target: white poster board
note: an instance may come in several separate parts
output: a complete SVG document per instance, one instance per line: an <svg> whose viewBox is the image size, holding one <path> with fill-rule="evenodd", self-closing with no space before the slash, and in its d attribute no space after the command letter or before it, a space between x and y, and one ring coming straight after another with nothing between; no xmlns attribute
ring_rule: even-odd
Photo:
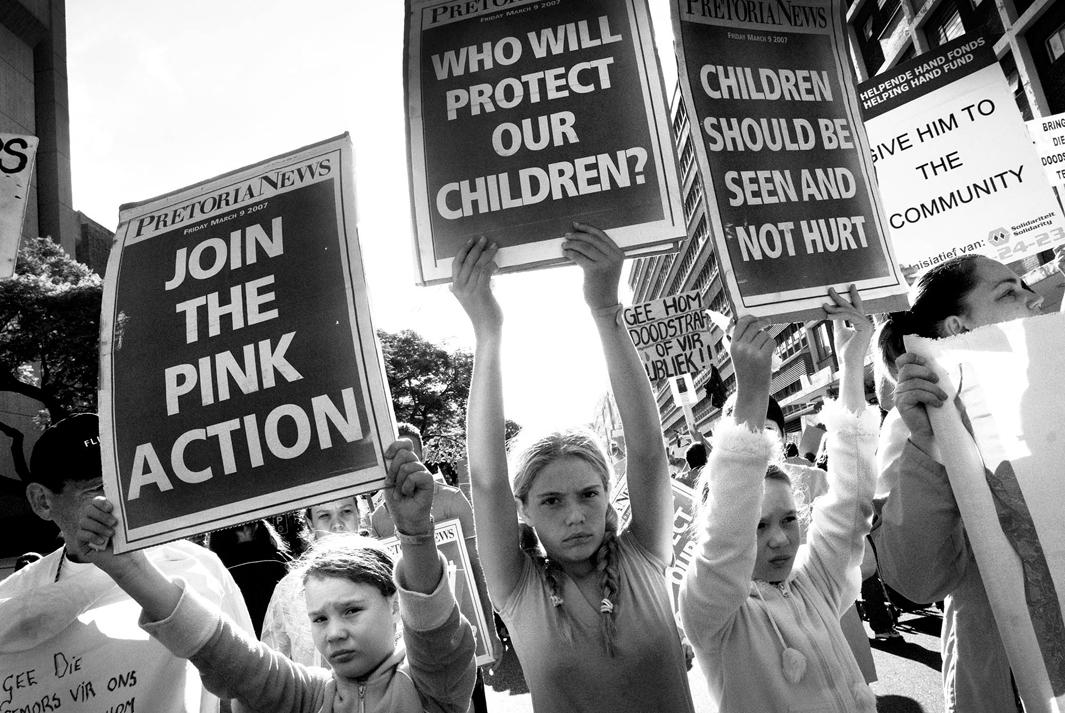
<svg viewBox="0 0 1065 713"><path fill-rule="evenodd" d="M0 279L13 276L30 191L32 172L39 140L35 137L0 133Z"/></svg>
<svg viewBox="0 0 1065 713"><path fill-rule="evenodd" d="M1052 185L1061 188L1065 188L1065 112L1055 115L1034 119L1026 123L1048 181Z"/></svg>
<svg viewBox="0 0 1065 713"><path fill-rule="evenodd" d="M702 306L700 292L696 290L665 297L625 308L623 315L625 326L644 363L644 367L649 379L653 383L662 378L672 378L684 374L696 374L713 364L710 333L711 323Z"/></svg>
<svg viewBox="0 0 1065 713"><path fill-rule="evenodd" d="M1061 526L1062 503L1065 499L1065 433L1061 411L1061 396L1065 391L1065 375L1061 355L1065 353L1065 314L1059 313L982 328L940 341L906 336L907 349L930 360L949 399L945 407L930 409L930 418L947 472L1024 705L1028 713L1065 711L1065 623L1061 614L1065 605L1065 531Z"/></svg>
<svg viewBox="0 0 1065 713"><path fill-rule="evenodd" d="M965 35L931 52L924 53L858 86L881 195L899 264L908 278L926 268L963 254L982 254L1004 262L1016 261L1065 242L1065 220L1027 132L1011 91L989 41L979 35Z"/></svg>

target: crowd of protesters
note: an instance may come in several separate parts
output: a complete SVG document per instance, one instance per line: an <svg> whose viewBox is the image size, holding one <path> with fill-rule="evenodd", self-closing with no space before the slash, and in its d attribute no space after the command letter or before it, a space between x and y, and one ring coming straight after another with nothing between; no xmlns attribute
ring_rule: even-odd
<svg viewBox="0 0 1065 713"><path fill-rule="evenodd" d="M719 711L875 711L867 649L854 641L855 601L884 610L883 581L917 603L945 600L943 640L945 705L949 711L1006 713L1021 710L982 581L998 573L977 570L927 415L947 402L930 364L904 350L903 334L942 337L1041 312L1042 299L1005 266L985 257L960 257L933 267L915 282L909 311L889 315L877 334L856 290L827 293L823 312L832 322L840 371L839 398L825 403L823 457L783 450L783 413L769 395L775 342L765 321L738 315L729 337L737 390L712 434L696 434L682 479L695 493L697 547L675 604L666 578L673 559L672 478L655 397L622 320L618 290L624 254L605 232L577 222L562 244L563 254L582 269L584 300L596 326L623 429L631 520L623 529L610 500L614 460L589 431L556 431L508 453L502 385L503 314L490 286L497 246L484 238L466 243L453 262L452 291L473 325L476 344L466 419L471 505L460 491L436 481L422 461L421 434L406 425L386 451L387 477L373 512L353 496L303 510L303 553L296 559L268 523L261 521L210 536L210 551L185 541L118 555L109 546L117 521L102 489L97 418L82 413L49 427L33 449L27 495L35 514L58 525L64 546L44 557L30 555L0 587L0 645L8 652L16 640L29 647L66 620L28 637L26 622L65 617L25 594L64 583L85 600L111 590L136 603L159 670L175 665L189 674L164 682L194 710L233 709L271 711L486 711L472 628L459 611L434 534L435 523L458 518L488 622L498 613L514 646L537 713L693 711L685 642L690 642ZM887 386L878 404L866 403L863 370L873 342ZM401 554L395 561L374 538L397 537ZM897 636L889 613L876 630L880 639ZM494 631L484 632L489 650L497 660L503 653ZM189 577L193 565L208 576Z"/></svg>

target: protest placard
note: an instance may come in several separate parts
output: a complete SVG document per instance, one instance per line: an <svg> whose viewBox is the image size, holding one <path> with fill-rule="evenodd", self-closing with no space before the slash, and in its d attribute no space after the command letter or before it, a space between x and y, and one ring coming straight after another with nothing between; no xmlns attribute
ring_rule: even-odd
<svg viewBox="0 0 1065 713"><path fill-rule="evenodd" d="M1028 131L1032 139L1048 182L1053 186L1065 188L1065 112L1051 116L1041 117L1027 122Z"/></svg>
<svg viewBox="0 0 1065 713"><path fill-rule="evenodd" d="M696 540L692 525L695 516L692 489L673 480L672 484L674 515L672 537L674 560L669 577L672 588L673 601L677 601L684 575L694 556ZM625 530L631 520L631 511L626 480L622 480L615 491L611 502L618 514L619 524L619 531Z"/></svg>
<svg viewBox="0 0 1065 713"><path fill-rule="evenodd" d="M378 487L384 478L383 446L394 438L393 415L370 315L355 223L350 139L345 135L144 202L123 206L105 283L101 330L101 431L105 489L121 522L114 547L121 551L223 527Z"/></svg>
<svg viewBox="0 0 1065 713"><path fill-rule="evenodd" d="M470 562L460 521L456 519L435 523L435 539L437 548L444 556L448 564L448 573L452 589L461 613L473 627L476 641L476 661L478 666L495 662L489 645L488 627ZM382 538L381 542L394 559L398 559L401 549L399 541L396 537Z"/></svg>
<svg viewBox="0 0 1065 713"><path fill-rule="evenodd" d="M933 431L988 597L1026 711L1060 711L1065 709L1065 626L1062 613L1065 603L1065 538L1060 525L1063 487L1060 473L1065 457L1060 398L1065 386L1065 372L1061 368L1061 355L1065 350L1065 314L1058 313L979 328L941 341L906 336L906 349L930 360L948 397L948 407L928 409Z"/></svg>
<svg viewBox="0 0 1065 713"><path fill-rule="evenodd" d="M990 42L984 36L967 34L902 64L858 86L881 195L896 253L906 277L958 255L982 254L1008 263L1065 242L1065 223Z"/></svg>
<svg viewBox="0 0 1065 713"><path fill-rule="evenodd" d="M501 246L495 259L503 271L564 263L559 245L575 219L605 229L626 252L686 237L667 107L645 0L516 0L481 2L458 0L406 0L405 80L411 189L418 279L423 284L450 281L452 259L468 239L484 235Z"/></svg>
<svg viewBox="0 0 1065 713"><path fill-rule="evenodd" d="M0 279L13 276L31 185L32 172L39 140L35 137L0 133Z"/></svg>
<svg viewBox="0 0 1065 713"><path fill-rule="evenodd" d="M699 291L690 291L627 307L623 315L627 331L643 360L646 373L651 382L684 374L695 374L712 364L710 331L711 323L703 309Z"/></svg>
<svg viewBox="0 0 1065 713"><path fill-rule="evenodd" d="M875 192L867 145L858 110L840 0L813 0L783 4L760 0L742 3L672 0L672 11L682 91L706 192L723 275L738 312L785 322L821 317L829 285L842 291L856 283L869 311L889 311L904 306L905 285L894 259Z"/></svg>

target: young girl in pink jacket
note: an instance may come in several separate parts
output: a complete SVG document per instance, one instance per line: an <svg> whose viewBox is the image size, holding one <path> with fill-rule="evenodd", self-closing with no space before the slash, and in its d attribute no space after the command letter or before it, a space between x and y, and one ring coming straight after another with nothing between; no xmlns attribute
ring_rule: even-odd
<svg viewBox="0 0 1065 713"><path fill-rule="evenodd" d="M737 402L732 417L723 419L715 430L712 456L702 478L710 493L700 515L700 534L696 557L687 572L679 599L683 625L722 713L793 711L849 713L873 713L877 706L840 628L840 616L854 602L860 586L859 567L871 521L875 472L873 460L878 428L878 410L864 403L863 364L873 331L855 288L851 287L850 302L830 289L833 304L824 306L827 315L835 320L835 343L841 366L839 401L826 403L822 413L829 437L829 491L816 502L807 545L800 549L799 515L787 475L772 462L780 451L779 443L763 431L775 343L757 319L746 316L737 320L731 350L737 378Z"/></svg>

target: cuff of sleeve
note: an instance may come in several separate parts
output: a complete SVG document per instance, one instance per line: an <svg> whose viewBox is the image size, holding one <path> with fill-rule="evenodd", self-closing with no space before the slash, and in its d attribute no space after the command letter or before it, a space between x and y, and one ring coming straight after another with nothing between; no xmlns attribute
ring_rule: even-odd
<svg viewBox="0 0 1065 713"><path fill-rule="evenodd" d="M398 589L401 615L404 625L416 631L427 631L438 628L448 620L456 604L450 585L448 574L448 562L444 556L438 552L438 558L442 567L441 579L432 593L424 594L406 589L398 574L400 570L398 559L395 570L394 581Z"/></svg>
<svg viewBox="0 0 1065 713"><path fill-rule="evenodd" d="M827 400L824 405L821 414L823 423L828 431L844 434L855 434L864 438L878 438L880 425L879 410L866 404L857 412L847 409L837 400Z"/></svg>
<svg viewBox="0 0 1065 713"><path fill-rule="evenodd" d="M189 658L196 654L208 641L219 626L220 612L211 606L186 584L183 579L175 578L174 582L182 589L182 594L175 609L167 618L154 622L148 621L142 611L138 623L141 628L159 641L178 658Z"/></svg>
<svg viewBox="0 0 1065 713"><path fill-rule="evenodd" d="M712 449L725 451L745 456L760 458L768 460L774 452L774 444L780 443L773 435L765 431L756 431L738 423L731 417L721 419L715 428L712 440Z"/></svg>

